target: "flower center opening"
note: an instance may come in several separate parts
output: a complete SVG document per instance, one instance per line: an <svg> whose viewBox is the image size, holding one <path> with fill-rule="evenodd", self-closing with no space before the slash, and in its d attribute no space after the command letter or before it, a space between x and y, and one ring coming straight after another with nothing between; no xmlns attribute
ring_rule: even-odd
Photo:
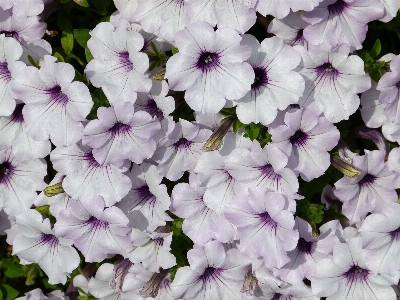
<svg viewBox="0 0 400 300"><path fill-rule="evenodd" d="M7 62L3 62L1 63L0 64L0 79L4 81L8 82L12 79L10 71L9 71Z"/></svg>
<svg viewBox="0 0 400 300"><path fill-rule="evenodd" d="M295 146L303 146L305 145L308 138L308 135L300 129L296 131L294 135L289 138L290 143Z"/></svg>
<svg viewBox="0 0 400 300"><path fill-rule="evenodd" d="M92 151L89 152L85 153L84 155L84 159L88 162L90 166L89 167L97 168L102 166L97 162L92 153Z"/></svg>
<svg viewBox="0 0 400 300"><path fill-rule="evenodd" d="M312 243L311 242L307 242L304 238L300 238L298 242L297 249L298 247L299 252L304 253L310 254L311 252L312 247Z"/></svg>
<svg viewBox="0 0 400 300"><path fill-rule="evenodd" d="M318 76L323 76L321 77L327 76L332 77L334 80L340 74L338 70L334 68L330 62L327 62L315 68L316 72L317 72Z"/></svg>
<svg viewBox="0 0 400 300"><path fill-rule="evenodd" d="M358 182L359 186L365 186L373 184L376 178L377 177L371 174L367 174Z"/></svg>
<svg viewBox="0 0 400 300"><path fill-rule="evenodd" d="M268 212L264 212L260 214L258 214L258 216L259 218L264 225L266 225L271 228L275 228L277 227L277 223L271 218Z"/></svg>
<svg viewBox="0 0 400 300"><path fill-rule="evenodd" d="M0 183L3 183L7 181L12 174L14 169L11 164L10 162L6 161L0 164Z"/></svg>
<svg viewBox="0 0 400 300"><path fill-rule="evenodd" d="M216 276L217 278L221 271L221 270L217 268L211 267L207 267L202 275L200 276L200 280L202 280L204 282L209 282L215 280Z"/></svg>
<svg viewBox="0 0 400 300"><path fill-rule="evenodd" d="M58 241L59 242L57 237L51 234L47 234L43 233L41 235L41 243L47 244L51 246L49 247L56 247L58 245Z"/></svg>
<svg viewBox="0 0 400 300"><path fill-rule="evenodd" d="M131 71L133 69L133 65L131 61L130 60L129 56L129 52L125 51L126 52L120 52L118 55L120 63L122 66L126 71L127 72Z"/></svg>
<svg viewBox="0 0 400 300"><path fill-rule="evenodd" d="M19 41L19 36L17 32L15 31L6 31L2 30L1 32L0 30L0 34L4 34L6 38L7 37L10 37L15 39Z"/></svg>
<svg viewBox="0 0 400 300"><path fill-rule="evenodd" d="M205 52L201 54L196 65L200 70L204 72L208 72L213 70L219 67L220 63L219 58L219 54L215 53L207 52Z"/></svg>
<svg viewBox="0 0 400 300"><path fill-rule="evenodd" d="M349 6L345 1L341 0L337 0L336 2L328 6L328 11L330 15L339 15L343 13Z"/></svg>
<svg viewBox="0 0 400 300"><path fill-rule="evenodd" d="M254 68L255 78L253 84L251 85L251 89L254 90L258 90L262 87L267 85L268 83L268 77L265 68L261 67L256 67Z"/></svg>
<svg viewBox="0 0 400 300"><path fill-rule="evenodd" d="M363 281L366 280L370 272L371 271L358 267L360 266L354 265L346 272L343 275L350 283Z"/></svg>
<svg viewBox="0 0 400 300"><path fill-rule="evenodd" d="M131 126L129 125L118 122L114 124L114 126L109 129L109 133L110 131L112 135L115 135L124 134L131 129Z"/></svg>
<svg viewBox="0 0 400 300"><path fill-rule="evenodd" d="M135 189L136 193L137 193L140 200L140 203L144 203L152 199L155 199L155 197L150 191L148 185L143 185L143 186L136 188Z"/></svg>
<svg viewBox="0 0 400 300"><path fill-rule="evenodd" d="M390 232L389 233L389 234L393 241L394 240L400 240L400 227L395 230Z"/></svg>
<svg viewBox="0 0 400 300"><path fill-rule="evenodd" d="M18 104L15 109L11 116L11 121L15 123L23 123L24 119L23 118L22 110L25 104L21 103L23 104Z"/></svg>
<svg viewBox="0 0 400 300"><path fill-rule="evenodd" d="M173 144L173 147L178 150L178 149L189 148L190 148L190 146L194 143L190 141L185 138L180 138L178 141Z"/></svg>
<svg viewBox="0 0 400 300"><path fill-rule="evenodd" d="M294 45L302 43L302 42L304 39L304 34L303 36L304 29L299 29L297 32L296 36L293 41L291 45L291 46L295 46Z"/></svg>
<svg viewBox="0 0 400 300"><path fill-rule="evenodd" d="M163 120L164 118L163 112L158 107L155 101L153 101L155 100L150 98L150 99L147 100L147 104L146 104L144 109L153 117L156 116L158 120Z"/></svg>
<svg viewBox="0 0 400 300"><path fill-rule="evenodd" d="M51 101L61 105L63 106L67 105L67 104L69 101L68 97L62 91L60 86L58 85L55 86L47 90L47 94L51 95L50 96L50 99Z"/></svg>

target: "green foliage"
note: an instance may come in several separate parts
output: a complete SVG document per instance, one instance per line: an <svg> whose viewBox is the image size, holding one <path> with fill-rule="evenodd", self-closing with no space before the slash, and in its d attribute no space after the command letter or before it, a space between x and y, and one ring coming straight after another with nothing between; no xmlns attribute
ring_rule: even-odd
<svg viewBox="0 0 400 300"><path fill-rule="evenodd" d="M150 56L150 62L149 71L151 71L158 67L165 67L165 65L169 57L157 48L154 42L150 42L150 46L152 50L152 51L147 50L143 50L143 52Z"/></svg>
<svg viewBox="0 0 400 300"><path fill-rule="evenodd" d="M92 120L97 118L97 109L100 107L110 107L110 104L102 89L95 89L91 94L94 104L91 110L91 111L85 119Z"/></svg>
<svg viewBox="0 0 400 300"><path fill-rule="evenodd" d="M365 66L365 72L367 72L375 82L378 82L379 80L385 72L387 68L389 65L389 63L380 61L378 61L378 59L382 49L381 43L379 39L377 39L374 45L370 51L363 49L358 51L359 56L364 60Z"/></svg>
<svg viewBox="0 0 400 300"><path fill-rule="evenodd" d="M179 53L179 49L175 47L173 47L171 51L172 51L172 54L176 54Z"/></svg>
<svg viewBox="0 0 400 300"><path fill-rule="evenodd" d="M302 200L298 200L297 203L296 211L296 215L306 221L311 225L313 232L313 233L317 233L317 224L319 224L322 222L324 214L324 205L311 203L309 199L304 199Z"/></svg>

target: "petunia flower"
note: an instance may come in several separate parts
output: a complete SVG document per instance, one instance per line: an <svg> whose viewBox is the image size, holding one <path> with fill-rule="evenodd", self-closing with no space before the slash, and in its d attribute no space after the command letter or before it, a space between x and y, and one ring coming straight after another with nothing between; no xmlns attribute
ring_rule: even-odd
<svg viewBox="0 0 400 300"><path fill-rule="evenodd" d="M156 143L152 138L161 128L157 119L151 117L147 112L141 111L135 112L133 104L128 102L118 101L113 103L111 107L99 107L97 114L99 120L93 120L88 123L83 131L82 144L87 145L93 148L92 152L94 157L99 164L106 165L113 164L118 166L122 165L126 158L138 164L142 163L144 159L152 157L156 148Z"/></svg>
<svg viewBox="0 0 400 300"><path fill-rule="evenodd" d="M102 88L109 101L112 103L116 101L135 102L137 92L148 92L151 87L151 79L144 75L149 66L149 59L145 53L139 52L144 47L144 39L140 33L130 30L130 24L125 21L121 21L116 28L110 22L104 22L100 23L90 32L91 36L87 44L94 58L86 65L85 72L94 86Z"/></svg>
<svg viewBox="0 0 400 300"><path fill-rule="evenodd" d="M86 262L100 262L111 255L119 254L125 257L132 248L130 238L131 229L127 227L129 220L121 210L115 206L109 207L105 207L104 199L100 196L88 196L79 198L79 201L72 201L69 207L60 212L59 217L54 226L57 236L63 237L72 240L74 244L83 254Z"/></svg>
<svg viewBox="0 0 400 300"><path fill-rule="evenodd" d="M73 81L75 74L75 70L72 65L60 62L54 57L46 55L40 69L30 66L20 71L16 77L13 89L18 98L26 104L22 111L27 129L27 134L35 140L42 141L50 138L53 143L57 146L69 146L77 142L81 139L83 128L81 121L84 121L89 113L93 104L88 87L82 82Z"/></svg>
<svg viewBox="0 0 400 300"><path fill-rule="evenodd" d="M232 28L220 28L215 31L209 23L201 22L190 24L190 25L176 34L175 41L180 51L167 61L165 78L167 78L171 89L178 91L186 90L185 99L189 106L197 112L213 114L218 112L225 104L227 100L235 100L241 98L249 91L254 80L254 73L250 65L244 61L249 58L251 51L250 47L240 45L241 39L240 35Z"/></svg>
<svg viewBox="0 0 400 300"><path fill-rule="evenodd" d="M72 246L72 240L62 237L54 232L54 229L51 229L50 219L43 219L41 214L35 210L31 209L17 216L16 219L19 231L13 242L13 254L32 263L38 263L41 268L49 278L49 283L54 284L60 283L65 284L68 276L74 269L78 267L80 260L78 253Z"/></svg>
<svg viewBox="0 0 400 300"><path fill-rule="evenodd" d="M321 0L285 0L281 1L271 0L265 0L261 1L257 1L256 10L261 14L265 16L268 15L272 15L277 19L281 19L287 16L291 10L294 12L301 10L304 11L311 11L318 5Z"/></svg>

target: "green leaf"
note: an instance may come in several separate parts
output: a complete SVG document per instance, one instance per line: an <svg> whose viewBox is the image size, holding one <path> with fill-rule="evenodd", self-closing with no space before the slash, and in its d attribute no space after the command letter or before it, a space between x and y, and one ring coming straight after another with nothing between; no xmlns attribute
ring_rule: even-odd
<svg viewBox="0 0 400 300"><path fill-rule="evenodd" d="M249 137L252 141L256 139L258 137L260 130L260 129L256 124L252 122L245 127L246 133L244 136L247 137Z"/></svg>
<svg viewBox="0 0 400 300"><path fill-rule="evenodd" d="M94 6L99 10L101 11L105 11L109 6L111 2L111 0L93 0L91 1Z"/></svg>
<svg viewBox="0 0 400 300"><path fill-rule="evenodd" d="M172 54L176 54L179 53L179 49L175 47L173 47L172 50Z"/></svg>
<svg viewBox="0 0 400 300"><path fill-rule="evenodd" d="M6 269L6 270L4 273L5 277L10 278L15 278L24 277L25 275L25 273L22 268L22 265L8 261L3 261L3 264ZM0 298L1 300L1 296Z"/></svg>
<svg viewBox="0 0 400 300"><path fill-rule="evenodd" d="M153 43L155 42L150 42L150 45L152 49L155 54L159 55L160 53L155 44Z"/></svg>
<svg viewBox="0 0 400 300"><path fill-rule="evenodd" d="M98 88L100 89L97 89L91 94L94 104L91 110L91 111L85 119L92 120L97 118L97 111L99 107L110 107L110 104L102 89Z"/></svg>
<svg viewBox="0 0 400 300"><path fill-rule="evenodd" d="M371 57L376 58L378 57L381 51L381 43L379 39L377 39L373 47L370 52Z"/></svg>
<svg viewBox="0 0 400 300"><path fill-rule="evenodd" d="M91 53L88 47L86 45L85 49L85 53L86 59L88 63L93 59L94 59L94 58Z"/></svg>
<svg viewBox="0 0 400 300"><path fill-rule="evenodd" d="M238 119L236 119L233 124L232 126L233 130L234 133L237 134L239 128L245 128L245 124L241 123Z"/></svg>
<svg viewBox="0 0 400 300"><path fill-rule="evenodd" d="M62 30L61 41L62 46L64 50L67 54L71 53L74 43L73 30L71 22L69 17L64 14L60 12L60 13L57 14L58 18L57 19L57 23L61 30Z"/></svg>
<svg viewBox="0 0 400 300"><path fill-rule="evenodd" d="M39 68L39 66L37 62L29 55L28 56L28 60L31 64L33 66L37 68Z"/></svg>
<svg viewBox="0 0 400 300"><path fill-rule="evenodd" d="M91 38L90 31L89 29L74 29L73 31L74 37L77 42L81 47L85 48L87 44L87 41Z"/></svg>
<svg viewBox="0 0 400 300"><path fill-rule="evenodd" d="M74 2L80 6L85 7L89 7L89 3L85 0L73 0Z"/></svg>
<svg viewBox="0 0 400 300"><path fill-rule="evenodd" d="M64 58L63 57L60 53L56 52L52 55L55 57L56 57L59 62L64 62Z"/></svg>
<svg viewBox="0 0 400 300"><path fill-rule="evenodd" d="M15 300L19 293L18 290L17 290L11 286L7 285L8 284L4 284L0 286L0 290L3 295L2 295L1 299L6 300Z"/></svg>

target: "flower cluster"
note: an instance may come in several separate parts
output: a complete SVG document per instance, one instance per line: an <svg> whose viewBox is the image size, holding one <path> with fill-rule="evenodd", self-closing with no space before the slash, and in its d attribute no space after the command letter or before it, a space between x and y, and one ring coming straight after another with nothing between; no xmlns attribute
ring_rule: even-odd
<svg viewBox="0 0 400 300"><path fill-rule="evenodd" d="M392 53L381 58L381 77L371 79L359 54L371 20L387 22L396 16L400 1L356 0L114 0L116 10L107 22L105 17L91 28L84 42L80 39L83 28L73 30L69 22L61 21L63 52L44 39L47 16L63 16L66 1L28 0L0 0L0 234L7 234L7 243L23 265L37 264L47 276L50 284L70 284L69 291L53 292L47 296L38 288L17 299L88 299L92 296L101 299L230 299L292 299L395 300L400 276L400 206L396 189L400 188L400 57ZM87 64L71 52L69 34L84 48ZM257 21L264 24L269 37L259 37L252 31ZM100 264L95 275L79 268L83 262ZM72 1L68 9L79 6L83 9L95 1ZM356 139L370 140L368 145L357 150ZM362 126L352 128L352 116L357 116ZM74 60L81 64L82 75Z"/></svg>

